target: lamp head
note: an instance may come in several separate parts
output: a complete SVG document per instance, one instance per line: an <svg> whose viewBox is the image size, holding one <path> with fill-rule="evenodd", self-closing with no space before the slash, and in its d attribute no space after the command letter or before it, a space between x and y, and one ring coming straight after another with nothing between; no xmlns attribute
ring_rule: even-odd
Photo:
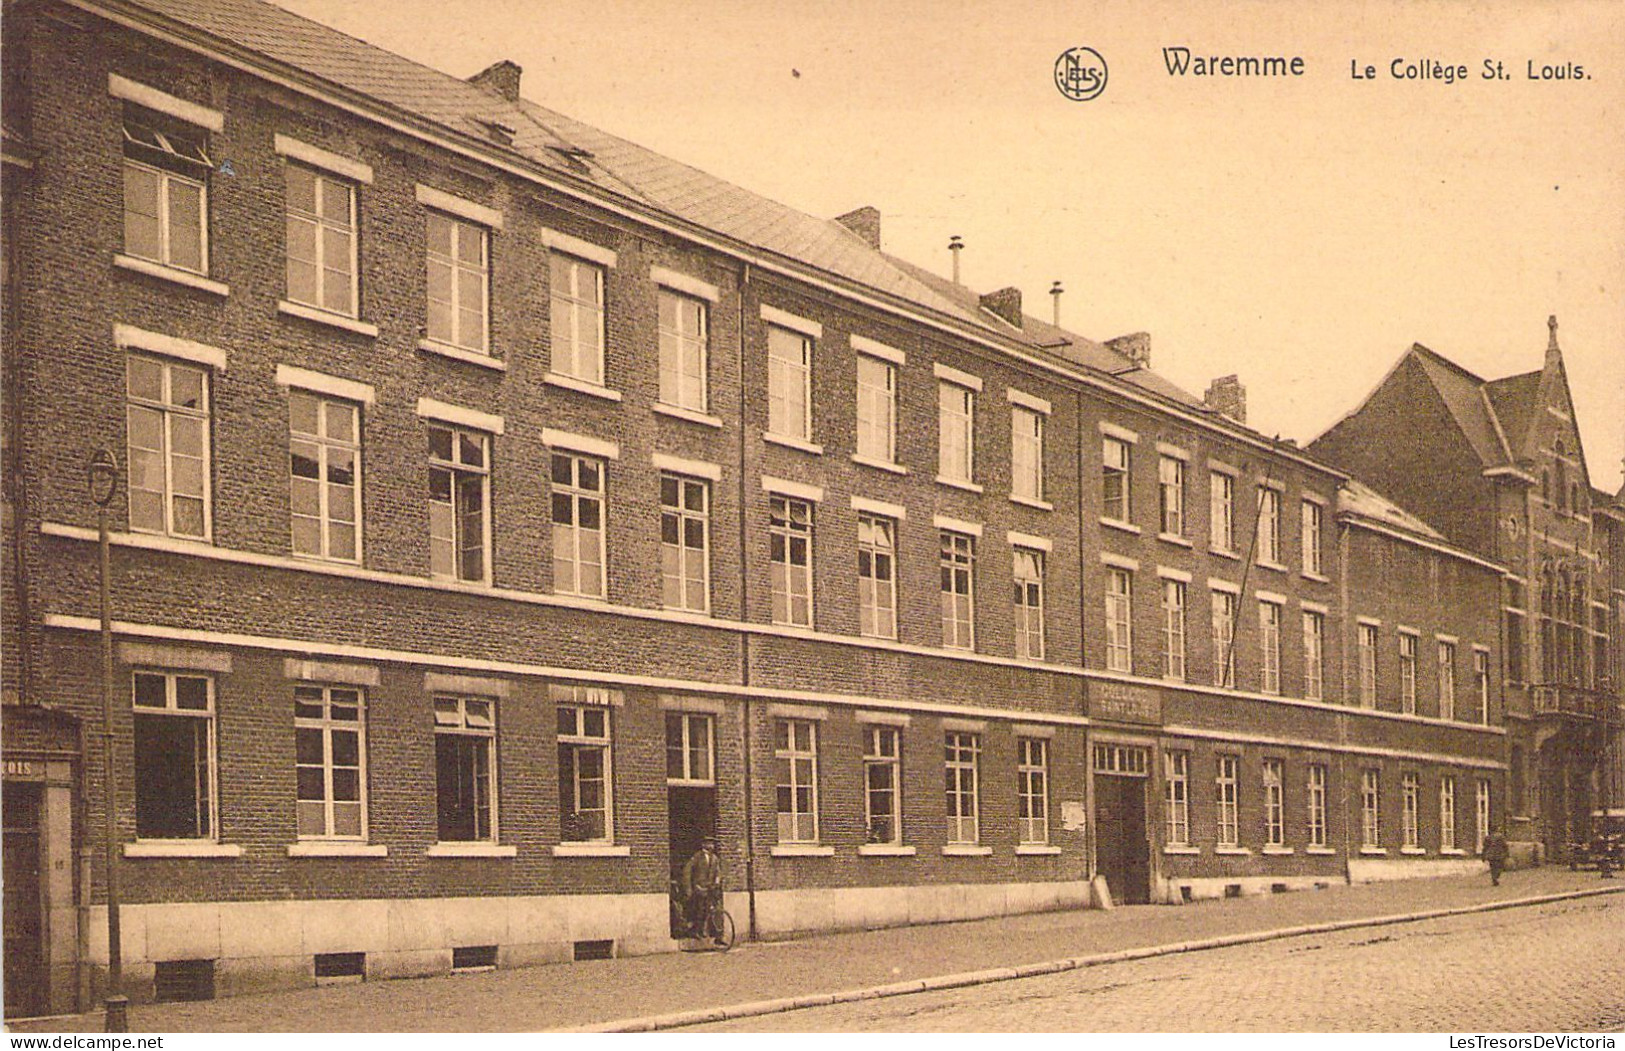
<svg viewBox="0 0 1625 1051"><path fill-rule="evenodd" d="M113 454L105 448L100 448L95 452L87 467L88 484L91 498L99 508L105 509L111 502L116 492L118 480L119 466Z"/></svg>

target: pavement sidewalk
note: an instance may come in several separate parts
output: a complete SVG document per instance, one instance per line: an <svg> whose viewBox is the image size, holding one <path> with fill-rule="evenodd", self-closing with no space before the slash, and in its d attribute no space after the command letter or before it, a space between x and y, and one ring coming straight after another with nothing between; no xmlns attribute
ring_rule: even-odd
<svg viewBox="0 0 1625 1051"><path fill-rule="evenodd" d="M1485 876L1436 878L1233 899L1177 907L1153 905L1037 914L958 923L838 934L771 943L742 943L730 953L682 953L481 973L317 988L192 1004L141 1005L131 1008L132 1031L368 1031L528 1031L599 1026L644 1017L882 986L987 970L1024 967L1082 957L1262 933L1287 928L1470 907L1545 895L1625 888L1625 881L1601 881L1596 874L1547 868L1511 872L1494 888ZM12 1031L99 1031L100 1014L13 1024Z"/></svg>

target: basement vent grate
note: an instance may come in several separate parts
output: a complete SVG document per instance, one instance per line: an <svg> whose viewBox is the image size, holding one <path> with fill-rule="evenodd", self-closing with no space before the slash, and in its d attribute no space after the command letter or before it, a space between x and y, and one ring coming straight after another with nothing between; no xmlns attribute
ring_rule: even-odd
<svg viewBox="0 0 1625 1051"><path fill-rule="evenodd" d="M453 947L452 967L453 971L470 971L495 969L497 962L497 945L492 945Z"/></svg>
<svg viewBox="0 0 1625 1051"><path fill-rule="evenodd" d="M359 980L364 977L366 953L362 952L316 953L314 957L315 976L319 981L328 980Z"/></svg>
<svg viewBox="0 0 1625 1051"><path fill-rule="evenodd" d="M1291 889L1287 883L1273 883L1271 886L1271 892L1275 894L1286 893Z"/></svg>
<svg viewBox="0 0 1625 1051"><path fill-rule="evenodd" d="M574 942L574 960L579 961L612 959L614 955L614 942L611 938L602 940L587 940Z"/></svg>
<svg viewBox="0 0 1625 1051"><path fill-rule="evenodd" d="M164 961L155 963L154 980L154 999L158 1002L186 1002L211 1000L215 998L214 970L215 961L210 959Z"/></svg>
<svg viewBox="0 0 1625 1051"><path fill-rule="evenodd" d="M1242 888L1240 884L1227 884L1224 888L1224 896L1227 898L1239 898L1242 894Z"/></svg>

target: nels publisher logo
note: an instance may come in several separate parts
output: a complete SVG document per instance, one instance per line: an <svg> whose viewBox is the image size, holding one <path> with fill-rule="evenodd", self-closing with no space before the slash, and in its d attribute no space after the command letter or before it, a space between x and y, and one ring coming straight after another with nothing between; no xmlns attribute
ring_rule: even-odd
<svg viewBox="0 0 1625 1051"><path fill-rule="evenodd" d="M1054 77L1057 88L1067 98L1074 101L1088 101L1100 95L1106 87L1108 75L1107 65L1103 57L1095 50L1086 46L1077 46L1064 51L1057 59L1054 70Z"/></svg>

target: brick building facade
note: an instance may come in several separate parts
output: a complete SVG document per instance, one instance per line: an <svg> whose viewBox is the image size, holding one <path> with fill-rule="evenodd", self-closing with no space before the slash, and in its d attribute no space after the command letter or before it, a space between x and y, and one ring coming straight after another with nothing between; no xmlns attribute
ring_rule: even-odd
<svg viewBox="0 0 1625 1051"><path fill-rule="evenodd" d="M1156 375L1144 333L1100 344L1023 314L1015 289L982 295L883 253L872 208L831 222L802 215L523 101L511 63L461 82L252 0L38 0L6 10L5 703L8 1011L61 1010L94 994L106 961L96 509L83 483L93 450L113 449L124 471L111 511L117 809L128 991L149 998L200 982L222 995L357 973L379 977L672 949L667 887L702 834L720 835L731 911L760 937L1084 905L1098 876L1121 901L1164 901L1460 870L1501 813L1505 759L1498 556L1437 530L1305 452L1244 427L1233 386L1223 413Z"/></svg>

